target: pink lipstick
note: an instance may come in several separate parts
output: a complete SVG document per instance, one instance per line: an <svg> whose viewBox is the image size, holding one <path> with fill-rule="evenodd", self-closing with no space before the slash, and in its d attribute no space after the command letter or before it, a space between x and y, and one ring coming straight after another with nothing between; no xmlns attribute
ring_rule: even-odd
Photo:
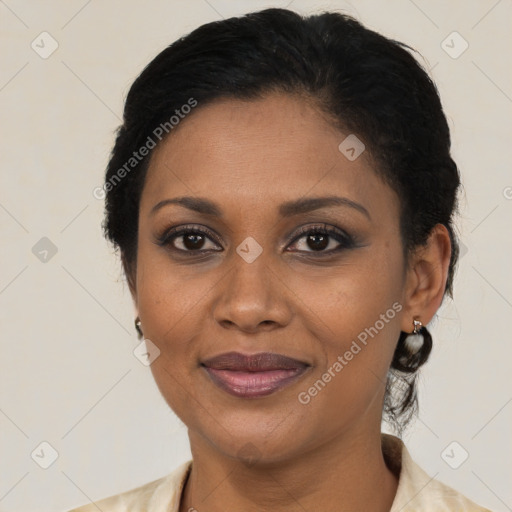
<svg viewBox="0 0 512 512"><path fill-rule="evenodd" d="M246 355L235 352L228 352L204 361L201 364L213 382L223 390L235 396L245 398L254 398L268 395L296 381L311 365L280 354L264 352L252 355Z"/></svg>

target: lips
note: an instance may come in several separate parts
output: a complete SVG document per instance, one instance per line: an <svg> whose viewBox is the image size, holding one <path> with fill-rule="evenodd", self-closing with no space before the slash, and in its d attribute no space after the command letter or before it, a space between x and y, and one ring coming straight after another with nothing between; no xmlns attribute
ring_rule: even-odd
<svg viewBox="0 0 512 512"><path fill-rule="evenodd" d="M252 355L247 355L235 352L228 352L204 361L201 364L215 385L232 395L245 398L254 398L268 395L293 383L306 372L310 365L304 362L277 353L260 353Z"/></svg>

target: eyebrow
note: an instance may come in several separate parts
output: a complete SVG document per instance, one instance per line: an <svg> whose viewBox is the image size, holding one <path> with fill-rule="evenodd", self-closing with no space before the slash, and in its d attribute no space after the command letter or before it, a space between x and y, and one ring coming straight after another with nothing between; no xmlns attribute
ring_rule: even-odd
<svg viewBox="0 0 512 512"><path fill-rule="evenodd" d="M335 206L343 206L352 208L363 214L371 221L371 217L367 209L362 205L346 197L334 196L328 196L324 197L312 197L289 201L281 204L278 211L282 217L289 217L323 208ZM153 207L149 214L152 215L165 206L172 204L176 204L193 211L206 215L222 218L223 214L222 210L213 202L205 198L188 196L184 196L162 200Z"/></svg>

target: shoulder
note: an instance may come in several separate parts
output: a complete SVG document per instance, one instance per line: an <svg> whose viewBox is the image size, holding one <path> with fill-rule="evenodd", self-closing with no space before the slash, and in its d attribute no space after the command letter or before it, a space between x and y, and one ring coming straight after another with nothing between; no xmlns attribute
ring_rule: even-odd
<svg viewBox="0 0 512 512"><path fill-rule="evenodd" d="M99 509L103 512L170 512L176 510L179 503L182 488L191 466L191 461L187 461L181 465L169 474L160 478L116 495L110 496L95 502L90 503L68 511L69 512L98 512Z"/></svg>
<svg viewBox="0 0 512 512"><path fill-rule="evenodd" d="M438 512L492 512L487 509L475 503L454 489L430 476L413 460L403 442L398 438L383 433L383 452L387 462L399 470L398 489L390 512L428 512L434 510Z"/></svg>

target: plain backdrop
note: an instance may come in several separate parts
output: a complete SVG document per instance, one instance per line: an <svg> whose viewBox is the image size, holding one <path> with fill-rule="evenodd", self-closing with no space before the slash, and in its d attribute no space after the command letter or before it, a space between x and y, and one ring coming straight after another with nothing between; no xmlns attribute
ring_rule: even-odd
<svg viewBox="0 0 512 512"><path fill-rule="evenodd" d="M138 342L133 327L133 306L116 256L101 236L103 202L92 195L102 179L127 90L142 68L164 47L203 23L272 6L289 8L305 14L333 8L353 15L370 28L417 48L439 89L452 132L454 157L461 170L464 187L457 226L462 242L462 255L456 277L454 302L447 299L431 326L435 348L420 380L420 415L403 438L414 458L427 472L494 511L512 510L512 412L510 319L512 311L512 178L511 169L512 79L510 65L512 3L508 0L454 1L435 0L281 1L274 2L213 0L163 1L80 0L39 2L0 0L0 147L1 176L0 187L1 256L0 279L0 511L60 511L123 491L163 476L190 457L187 433L160 395L149 370L132 353ZM456 470L447 463L446 452L459 462L467 455Z"/></svg>

